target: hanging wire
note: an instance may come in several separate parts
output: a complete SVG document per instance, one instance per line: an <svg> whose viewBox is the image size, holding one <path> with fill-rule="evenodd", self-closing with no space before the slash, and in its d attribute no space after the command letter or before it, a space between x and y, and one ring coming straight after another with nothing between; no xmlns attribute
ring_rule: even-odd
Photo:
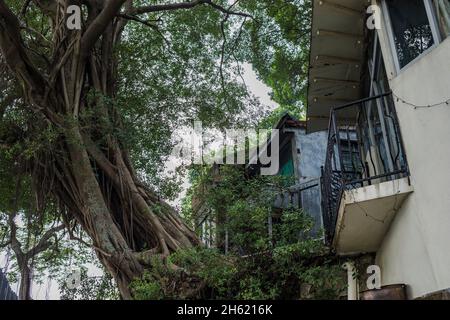
<svg viewBox="0 0 450 320"><path fill-rule="evenodd" d="M393 92L392 93L395 98L396 98L397 102L402 102L402 103L412 107L415 109L433 108L434 107L446 105L450 105L450 98L441 102L436 103L427 105L417 105L407 101L404 99L400 97Z"/></svg>

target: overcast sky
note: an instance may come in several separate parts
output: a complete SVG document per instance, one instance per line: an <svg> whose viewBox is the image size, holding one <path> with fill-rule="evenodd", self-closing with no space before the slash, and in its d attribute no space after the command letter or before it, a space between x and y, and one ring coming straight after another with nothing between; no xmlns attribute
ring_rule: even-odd
<svg viewBox="0 0 450 320"><path fill-rule="evenodd" d="M278 105L271 99L270 95L271 89L258 79L250 64L242 64L243 78L249 90L254 96L258 97L261 103L266 110L274 110ZM181 201L185 197L186 192L190 185L186 177L184 177L182 184L182 191L179 195L176 200L170 202L170 204L180 209ZM166 171L170 172L176 169L177 166L181 165L181 159L172 157L166 162ZM181 128L179 133L175 133L176 136L182 137L189 133L188 128ZM221 146L214 146L217 147Z"/></svg>

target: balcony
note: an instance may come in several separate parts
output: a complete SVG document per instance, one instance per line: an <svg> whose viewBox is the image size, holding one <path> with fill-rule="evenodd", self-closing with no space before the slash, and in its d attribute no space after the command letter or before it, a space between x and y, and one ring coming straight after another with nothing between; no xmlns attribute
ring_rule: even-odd
<svg viewBox="0 0 450 320"><path fill-rule="evenodd" d="M396 213L408 195L413 191L409 181L409 171L402 143L400 131L391 94L386 93L331 109L327 153L325 165L322 169L322 194L323 218L327 243L340 255L348 255L366 252L376 252L380 245Z"/></svg>

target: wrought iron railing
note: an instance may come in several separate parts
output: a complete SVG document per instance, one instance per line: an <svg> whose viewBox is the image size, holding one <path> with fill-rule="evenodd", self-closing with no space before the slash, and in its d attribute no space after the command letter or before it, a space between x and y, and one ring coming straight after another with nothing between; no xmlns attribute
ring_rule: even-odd
<svg viewBox="0 0 450 320"><path fill-rule="evenodd" d="M322 169L322 209L326 240L330 244L334 236L340 203L344 191L408 176L409 172L403 146L397 118L391 93L387 93L360 100L341 106L332 109L330 115L328 143L325 165Z"/></svg>

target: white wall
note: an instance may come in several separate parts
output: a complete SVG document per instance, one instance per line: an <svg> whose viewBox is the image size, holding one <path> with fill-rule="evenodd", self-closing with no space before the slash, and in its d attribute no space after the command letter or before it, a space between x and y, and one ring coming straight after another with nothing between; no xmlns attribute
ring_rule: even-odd
<svg viewBox="0 0 450 320"><path fill-rule="evenodd" d="M450 106L445 104L434 108L416 109L400 101L395 103L411 174L411 181L414 191L405 202L397 214L377 254L377 262L381 267L383 285L399 283L408 284L410 298L414 298L439 290L450 288ZM392 54L386 38L386 31L383 27L379 32L383 53L392 91L398 96L409 102L419 105L433 104L450 98L450 38L403 70L397 76L393 65Z"/></svg>

